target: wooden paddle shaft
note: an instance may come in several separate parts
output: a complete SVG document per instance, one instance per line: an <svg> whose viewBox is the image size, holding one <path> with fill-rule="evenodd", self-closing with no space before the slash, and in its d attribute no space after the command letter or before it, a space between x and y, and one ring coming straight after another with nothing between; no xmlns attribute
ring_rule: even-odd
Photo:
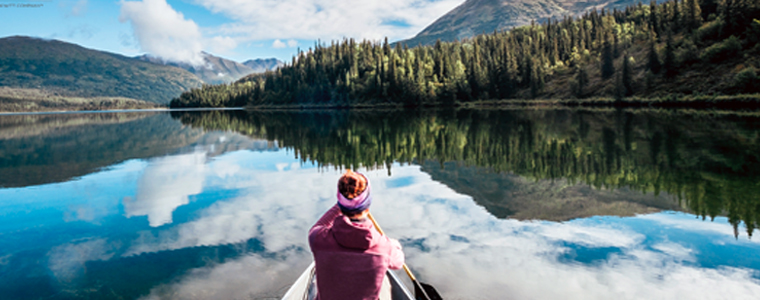
<svg viewBox="0 0 760 300"><path fill-rule="evenodd" d="M381 235L385 235L383 231L372 215L369 211L367 215L369 219L370 219L374 226L378 231ZM403 268L412 281L416 281L416 279L406 264L404 262L403 267Z"/></svg>

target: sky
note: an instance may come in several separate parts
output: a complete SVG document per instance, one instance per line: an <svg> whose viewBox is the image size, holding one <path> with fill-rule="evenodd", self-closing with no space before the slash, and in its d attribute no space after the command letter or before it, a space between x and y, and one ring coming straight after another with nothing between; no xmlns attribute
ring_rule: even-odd
<svg viewBox="0 0 760 300"><path fill-rule="evenodd" d="M88 48L131 56L149 54L170 61L202 64L202 51L240 62L250 59L274 57L289 62L299 49L306 50L319 42L328 44L332 41L345 38L366 39L379 41L386 37L391 41L411 38L442 15L461 4L465 0L144 0L140 1L48 0L0 0L0 38L18 35L60 40L81 45Z"/></svg>

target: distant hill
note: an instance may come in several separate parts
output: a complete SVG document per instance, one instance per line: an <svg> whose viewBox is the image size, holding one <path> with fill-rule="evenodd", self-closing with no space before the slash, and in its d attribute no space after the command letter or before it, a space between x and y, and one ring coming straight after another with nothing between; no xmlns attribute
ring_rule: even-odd
<svg viewBox="0 0 760 300"><path fill-rule="evenodd" d="M254 73L262 73L266 71L275 69L284 65L284 63L275 58L269 58L267 59L254 59L243 62L243 64L249 67L254 70Z"/></svg>
<svg viewBox="0 0 760 300"><path fill-rule="evenodd" d="M89 49L73 44L60 41L18 36L0 38L0 86L16 88L39 89L65 96L78 97L122 97L149 101L154 103L165 104L184 91L201 86L202 82L196 76L185 70L175 67L159 65L111 53Z"/></svg>
<svg viewBox="0 0 760 300"><path fill-rule="evenodd" d="M435 21L411 39L397 42L411 46L424 45L433 45L436 40L447 41L459 40L480 34L506 30L528 24L532 21L541 22L551 18L561 18L568 15L572 16L581 14L591 9L614 8L622 9L629 5L637 4L641 0L505 0L467 0L462 4Z"/></svg>
<svg viewBox="0 0 760 300"><path fill-rule="evenodd" d="M266 71L264 70L258 70L256 65L251 66L226 59L204 52L204 65L199 66L195 66L185 63L168 62L156 57L148 55L137 56L137 59L159 64L164 64L179 67L188 71L194 74L206 83L211 84L217 84L233 82L249 74Z"/></svg>

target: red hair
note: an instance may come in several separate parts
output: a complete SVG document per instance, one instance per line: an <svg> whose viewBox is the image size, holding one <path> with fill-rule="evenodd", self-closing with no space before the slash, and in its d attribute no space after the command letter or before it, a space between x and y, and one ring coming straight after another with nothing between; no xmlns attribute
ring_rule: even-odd
<svg viewBox="0 0 760 300"><path fill-rule="evenodd" d="M354 172L347 168L346 172L342 175L338 181L338 190L342 195L348 199L352 199L358 196L366 189L367 183L367 179L360 174Z"/></svg>

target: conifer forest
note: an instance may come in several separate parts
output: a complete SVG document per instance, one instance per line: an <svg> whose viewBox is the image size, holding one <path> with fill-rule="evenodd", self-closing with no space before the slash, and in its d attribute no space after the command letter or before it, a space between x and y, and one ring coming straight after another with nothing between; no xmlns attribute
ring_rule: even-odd
<svg viewBox="0 0 760 300"><path fill-rule="evenodd" d="M251 75L231 84L209 85L186 92L171 102L171 107L217 107L307 105L339 106L386 105L413 107L428 106L449 106L489 99L579 99L604 97L612 99L669 97L673 95L732 95L760 93L760 79L757 74L760 63L760 0L675 0L662 3L639 4L622 10L591 11L581 16L536 23L506 31L480 35L457 42L437 42L431 46L392 45L387 39L382 42L345 40L332 42L328 45L319 42L307 50L302 50L284 67L262 74Z"/></svg>

